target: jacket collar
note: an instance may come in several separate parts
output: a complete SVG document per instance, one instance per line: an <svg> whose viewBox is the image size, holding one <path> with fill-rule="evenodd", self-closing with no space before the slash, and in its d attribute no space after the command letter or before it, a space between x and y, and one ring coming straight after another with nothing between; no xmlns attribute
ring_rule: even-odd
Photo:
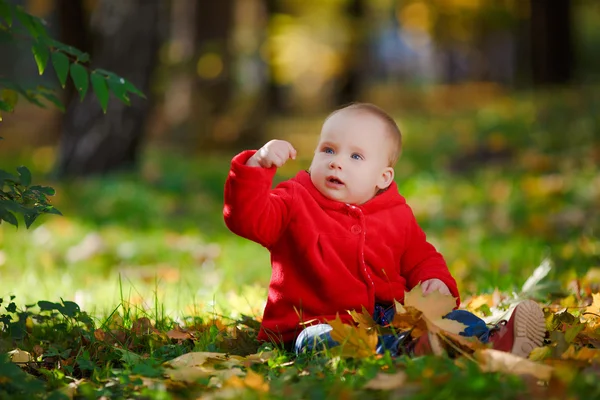
<svg viewBox="0 0 600 400"><path fill-rule="evenodd" d="M372 199L361 205L355 205L366 214L371 213L395 206L405 204L406 202L403 196L398 193L397 183L393 182L384 192L378 194ZM341 210L346 208L350 205L348 204L329 199L319 192L312 182L309 173L306 171L301 171L292 179L302 185L322 208L337 210Z"/></svg>

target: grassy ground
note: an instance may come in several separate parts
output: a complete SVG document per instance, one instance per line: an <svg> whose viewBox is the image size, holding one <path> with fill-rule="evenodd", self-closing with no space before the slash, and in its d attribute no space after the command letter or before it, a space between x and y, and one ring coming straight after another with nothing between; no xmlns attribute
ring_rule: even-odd
<svg viewBox="0 0 600 400"><path fill-rule="evenodd" d="M476 364L459 364L447 358L397 359L371 357L357 361L330 357L295 358L280 352L263 363L241 364L239 369L256 371L261 379L245 374L241 385L222 377L229 384L213 386L207 373L192 384L163 379L163 362L190 351L226 351L244 356L257 351L253 328L263 309L269 275L267 250L229 234L221 219L222 190L231 154L189 160L173 153L148 149L139 175L121 175L67 183L51 183L58 191L53 203L66 215L45 217L29 231L4 224L0 226L0 298L4 299L2 311L13 323L22 319L22 337L4 332L0 352L21 348L37 356L36 369L26 371L43 382L36 393L73 386L78 396L95 399L100 396L166 398L170 396L192 397L202 393L210 397L242 394L250 398L349 398L374 397L449 398L456 397L515 398L517 393L535 391L528 381L505 374L482 374ZM597 167L600 157L600 120L594 111L600 103L596 90L585 89L540 95L511 95L477 107L450 110L443 104L426 112L397 113L405 139L405 149L397 170L397 180L429 238L445 256L466 300L471 295L517 292L544 258L551 261L552 270L541 286L527 293L545 303L586 305L598 285L595 268L600 266L600 243L598 239L600 200L600 177ZM273 120L272 131L285 132L300 151L300 159L282 169L277 179L285 179L308 165L315 136L296 134L300 119ZM51 167L54 149L45 147L2 158L2 168L10 169L22 163L33 166L34 178L42 179ZM363 388L379 371L407 373L409 385L377 392ZM0 375L16 376L0 381L0 395L22 393L28 399L36 385L17 386L23 372L0 363ZM301 120L303 131L318 132L320 118ZM582 376L569 382L580 389L599 390ZM178 326L189 328L193 335L183 339L167 334ZM42 300L51 302L29 308L25 306ZM5 309L13 295L15 306ZM74 301L83 312L73 310ZM237 330L228 325L237 320Z"/></svg>

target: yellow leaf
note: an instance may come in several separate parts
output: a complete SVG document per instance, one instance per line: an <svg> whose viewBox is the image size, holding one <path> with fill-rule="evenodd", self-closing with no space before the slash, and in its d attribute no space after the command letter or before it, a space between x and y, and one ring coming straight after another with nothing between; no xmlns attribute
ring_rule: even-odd
<svg viewBox="0 0 600 400"><path fill-rule="evenodd" d="M547 381L552 377L553 368L547 365L537 363L510 353L491 349L477 350L474 354L475 358L479 363L481 369L485 372L499 372L520 375L531 375L543 381Z"/></svg>
<svg viewBox="0 0 600 400"><path fill-rule="evenodd" d="M348 312L356 323L357 323L360 328L369 329L377 326L377 324L369 313L363 305L362 312L363 313L359 313L353 310L348 311Z"/></svg>
<svg viewBox="0 0 600 400"><path fill-rule="evenodd" d="M267 351L265 352L258 353L256 354L252 354L245 357L246 363L245 361L244 365L247 366L254 364L258 364L266 362L277 355L274 351Z"/></svg>
<svg viewBox="0 0 600 400"><path fill-rule="evenodd" d="M376 331L372 329L369 330L343 323L338 314L335 320L328 321L329 325L333 328L330 333L332 338L336 341L340 343L340 349L335 351L341 351L341 356L354 357L367 357L374 354L376 349L378 339Z"/></svg>
<svg viewBox="0 0 600 400"><path fill-rule="evenodd" d="M22 364L34 361L34 359L29 352L22 350L18 349L16 349L9 352L8 353L9 357L12 362L18 364Z"/></svg>
<svg viewBox="0 0 600 400"><path fill-rule="evenodd" d="M380 372L364 386L365 389L382 390L392 390L397 389L403 386L407 380L407 376L404 371L400 371L394 374L388 374Z"/></svg>
<svg viewBox="0 0 600 400"><path fill-rule="evenodd" d="M600 293L595 293L593 294L592 295L593 301L591 305L585 309L584 313L582 313L582 318L585 320L596 320L599 318L600 314Z"/></svg>
<svg viewBox="0 0 600 400"><path fill-rule="evenodd" d="M405 307L413 307L423 313L423 317L430 332L437 333L441 330L457 334L463 331L467 325L451 320L442 318L453 310L456 305L456 298L443 294L438 291L431 292L426 297L422 292L421 285L417 285L409 292L405 293L405 299L404 303Z"/></svg>
<svg viewBox="0 0 600 400"><path fill-rule="evenodd" d="M532 350L529 355L529 359L532 361L541 361L548 358L552 355L552 348L548 346L541 346L543 347L538 347Z"/></svg>
<svg viewBox="0 0 600 400"><path fill-rule="evenodd" d="M232 376L241 376L245 375L241 369L243 358L238 356L231 356L223 353L207 352L191 352L178 357L165 363L166 368L166 373L172 380L190 382L194 382L201 378L215 376L223 380L229 379Z"/></svg>
<svg viewBox="0 0 600 400"><path fill-rule="evenodd" d="M263 376L257 373L250 369L248 371L244 381L245 386L260 392L265 392L265 393L269 391L269 383L265 382Z"/></svg>
<svg viewBox="0 0 600 400"><path fill-rule="evenodd" d="M595 360L600 358L600 350L587 347L583 347L578 349L572 344L561 356L562 359L580 360L585 361L590 361Z"/></svg>

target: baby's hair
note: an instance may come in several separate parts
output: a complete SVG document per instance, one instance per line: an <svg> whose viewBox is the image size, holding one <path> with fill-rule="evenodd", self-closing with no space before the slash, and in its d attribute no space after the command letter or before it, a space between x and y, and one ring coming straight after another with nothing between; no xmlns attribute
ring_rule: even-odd
<svg viewBox="0 0 600 400"><path fill-rule="evenodd" d="M389 157L389 166L393 167L399 158L402 147L402 135L400 130L394 119L389 114L379 107L370 103L356 102L343 107L332 112L326 119L327 120L338 112L348 110L365 111L379 118L387 125L389 133L393 142L392 150Z"/></svg>

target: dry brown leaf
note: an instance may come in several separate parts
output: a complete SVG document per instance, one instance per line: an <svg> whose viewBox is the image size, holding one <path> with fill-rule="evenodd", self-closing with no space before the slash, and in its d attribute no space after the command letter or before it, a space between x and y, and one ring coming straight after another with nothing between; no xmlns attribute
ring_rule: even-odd
<svg viewBox="0 0 600 400"><path fill-rule="evenodd" d="M459 351L471 353L476 350L489 348L487 344L482 343L477 337L468 337L456 334L449 332L440 332L439 335L442 339L442 341L444 348L458 348ZM448 344L447 341L449 341L453 344Z"/></svg>
<svg viewBox="0 0 600 400"><path fill-rule="evenodd" d="M103 342L105 341L105 336L106 334L104 330L100 329L96 329L94 332L94 336L96 340Z"/></svg>
<svg viewBox="0 0 600 400"><path fill-rule="evenodd" d="M388 374L380 372L364 386L365 389L382 390L392 390L397 389L403 386L407 379L407 375L404 371L400 371L394 374Z"/></svg>
<svg viewBox="0 0 600 400"><path fill-rule="evenodd" d="M146 317L142 317L133 322L132 331L137 334L139 335L143 335L150 334L153 330L152 324L150 320Z"/></svg>
<svg viewBox="0 0 600 400"><path fill-rule="evenodd" d="M193 338L193 337L190 333L175 329L172 329L166 333L166 336L171 339L178 340L194 339Z"/></svg>
<svg viewBox="0 0 600 400"><path fill-rule="evenodd" d="M475 351L474 356L479 363L481 369L485 372L498 372L519 375L531 375L543 381L549 381L552 375L553 368L550 366L534 362L507 352L489 349Z"/></svg>
<svg viewBox="0 0 600 400"><path fill-rule="evenodd" d="M336 320L327 321L333 329L330 333L332 338L336 341L340 343L340 347L335 351L341 351L341 356L354 357L367 357L375 353L378 337L375 330L369 330L343 323L337 314Z"/></svg>

